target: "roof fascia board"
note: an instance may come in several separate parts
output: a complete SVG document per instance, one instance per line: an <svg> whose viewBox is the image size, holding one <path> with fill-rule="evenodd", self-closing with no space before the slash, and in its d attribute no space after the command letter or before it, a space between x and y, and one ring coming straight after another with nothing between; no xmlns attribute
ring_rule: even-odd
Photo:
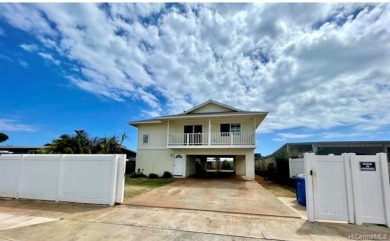
<svg viewBox="0 0 390 241"><path fill-rule="evenodd" d="M141 124L152 124L161 123L161 121L159 120L154 120L152 121L140 121L128 122L129 125L131 125L135 126Z"/></svg>
<svg viewBox="0 0 390 241"><path fill-rule="evenodd" d="M238 113L234 112L234 114L225 112L225 113L204 114L200 115L185 115L167 116L157 117L156 119L162 120L167 119L182 119L195 118L214 117L223 117L230 116L228 117L237 116L249 116L260 115L265 116L269 113L267 112L261 112L243 113Z"/></svg>

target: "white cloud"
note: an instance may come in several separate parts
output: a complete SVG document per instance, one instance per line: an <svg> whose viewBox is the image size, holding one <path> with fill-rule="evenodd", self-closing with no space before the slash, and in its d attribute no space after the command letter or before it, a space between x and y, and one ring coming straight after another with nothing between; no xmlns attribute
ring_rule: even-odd
<svg viewBox="0 0 390 241"><path fill-rule="evenodd" d="M315 134L309 134L291 133L278 133L276 138L271 139L274 141L282 142L286 142L284 141L291 139L297 140L295 139L304 139L310 137L311 137Z"/></svg>
<svg viewBox="0 0 390 241"><path fill-rule="evenodd" d="M39 52L38 55L39 55L44 59L55 64L56 65L60 65L60 61L54 58L51 54L47 53Z"/></svg>
<svg viewBox="0 0 390 241"><path fill-rule="evenodd" d="M390 4L309 4L275 3L261 4L191 4L177 5L169 8L161 4L42 4L1 4L0 16L13 26L33 34L42 45L54 53L42 52L38 53L44 58L55 63L54 56L58 55L72 62L75 68L80 69L80 75L67 74L72 83L85 90L119 101L130 99L141 100L149 106L143 113L152 115L178 113L211 98L243 109L270 111L269 115L259 130L266 132L301 127L312 129L327 129L343 126L353 127L357 130L375 131L390 124L390 102L385 100L390 99L390 35L388 27L390 23Z"/></svg>
<svg viewBox="0 0 390 241"><path fill-rule="evenodd" d="M19 65L20 65L24 68L28 68L29 66L29 65L26 61L22 60L19 59L18 61Z"/></svg>
<svg viewBox="0 0 390 241"><path fill-rule="evenodd" d="M0 118L0 129L1 131L18 132L34 132L38 131L38 128L34 126L20 123L17 120L13 119L4 118Z"/></svg>
<svg viewBox="0 0 390 241"><path fill-rule="evenodd" d="M30 52L34 52L34 51L38 50L38 46L34 44L21 44L20 47L26 51Z"/></svg>
<svg viewBox="0 0 390 241"><path fill-rule="evenodd" d="M16 4L0 4L1 19L2 18L4 19L12 25L22 30L27 31L37 36L40 35L51 36L55 36L56 32L50 27L50 23L45 18L41 12L37 11L34 5L28 4L29 5L20 4L14 3Z"/></svg>

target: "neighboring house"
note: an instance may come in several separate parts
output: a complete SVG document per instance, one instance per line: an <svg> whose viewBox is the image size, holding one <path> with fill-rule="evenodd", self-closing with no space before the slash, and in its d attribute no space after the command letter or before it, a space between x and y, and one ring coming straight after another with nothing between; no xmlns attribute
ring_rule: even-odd
<svg viewBox="0 0 390 241"><path fill-rule="evenodd" d="M127 174L130 174L135 172L136 160L136 152L124 146L122 146L121 149L122 154L126 154L126 160L127 158L126 167L125 173Z"/></svg>
<svg viewBox="0 0 390 241"><path fill-rule="evenodd" d="M259 172L263 172L268 170L268 164L272 162L274 162L272 154L268 156L262 157L256 160L255 161L255 170Z"/></svg>
<svg viewBox="0 0 390 241"><path fill-rule="evenodd" d="M318 155L326 155L330 154L339 155L343 153L355 153L358 155L374 155L381 152L388 154L388 159L389 161L390 145L390 141L336 141L332 142L315 142L293 143L287 143L277 150L284 150L290 153L295 154L298 156L303 157L303 153L308 152L316 153Z"/></svg>
<svg viewBox="0 0 390 241"><path fill-rule="evenodd" d="M154 173L161 175L166 171L170 172L176 177L186 177L203 173L225 172L243 176L248 180L253 180L255 175L254 166L254 150L256 146L256 130L268 113L266 112L244 111L210 100L181 114L157 117L153 119L128 122L133 126L138 128L138 140L136 170L147 174Z"/></svg>
<svg viewBox="0 0 390 241"><path fill-rule="evenodd" d="M10 145L6 146L0 146L0 154L36 154L39 149L43 148L43 146L15 146Z"/></svg>

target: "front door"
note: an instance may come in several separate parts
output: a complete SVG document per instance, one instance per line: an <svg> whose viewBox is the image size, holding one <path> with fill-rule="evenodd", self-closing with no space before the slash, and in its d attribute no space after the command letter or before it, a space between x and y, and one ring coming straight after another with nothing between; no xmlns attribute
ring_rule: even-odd
<svg viewBox="0 0 390 241"><path fill-rule="evenodd" d="M180 154L175 154L175 158L174 162L173 173L174 176L183 176L183 156Z"/></svg>

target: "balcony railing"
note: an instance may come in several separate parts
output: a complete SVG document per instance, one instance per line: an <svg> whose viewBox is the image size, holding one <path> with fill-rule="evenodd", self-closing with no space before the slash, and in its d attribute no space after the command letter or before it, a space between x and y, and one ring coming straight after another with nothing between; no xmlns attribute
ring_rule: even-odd
<svg viewBox="0 0 390 241"><path fill-rule="evenodd" d="M224 145L255 145L255 140L253 132L248 133L244 132L211 132L210 135L207 133L169 133L168 146L194 146L198 145L203 146L207 145L211 146Z"/></svg>

